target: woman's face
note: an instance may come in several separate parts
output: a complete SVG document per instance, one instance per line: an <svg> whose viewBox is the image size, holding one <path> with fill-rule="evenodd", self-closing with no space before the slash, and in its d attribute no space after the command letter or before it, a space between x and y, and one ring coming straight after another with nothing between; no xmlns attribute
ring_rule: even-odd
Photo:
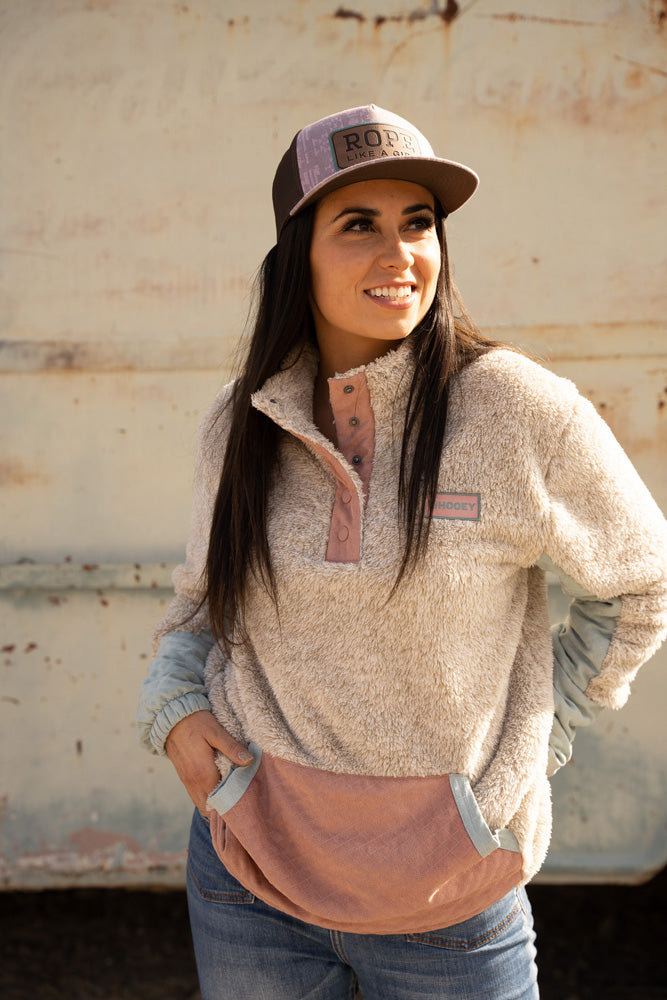
<svg viewBox="0 0 667 1000"><path fill-rule="evenodd" d="M426 314L434 298L441 261L441 251L436 229L434 197L429 190L417 184L401 180L368 180L346 186L323 197L316 207L310 253L311 283L311 305L320 351L348 359L350 368L363 362L368 355L378 356L409 335Z"/></svg>

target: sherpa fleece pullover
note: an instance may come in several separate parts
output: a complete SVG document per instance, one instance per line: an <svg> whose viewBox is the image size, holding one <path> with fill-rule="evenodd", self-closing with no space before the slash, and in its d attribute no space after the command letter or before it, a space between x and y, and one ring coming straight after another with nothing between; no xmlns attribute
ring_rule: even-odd
<svg viewBox="0 0 667 1000"><path fill-rule="evenodd" d="M621 707L637 668L657 649L667 627L665 520L606 425L573 385L512 351L494 349L453 378L445 439L426 555L389 600L403 548L396 502L402 426L413 367L408 343L370 364L329 380L338 447L315 428L311 411L318 356L309 349L256 393L251 402L283 429L278 468L266 515L277 588L277 606L251 575L247 593L248 645L235 647L230 657L210 638L206 608L183 627L182 623L198 604L212 510L226 443L225 389L202 424L191 532L185 563L174 573L176 596L158 630L159 650L142 695L140 717L146 740L161 745L170 727L189 711L210 706L223 727L251 748L255 760L245 769L221 765L222 781L209 798L213 844L230 872L259 898L310 923L354 932L409 933L444 927L475 915L539 869L547 851L551 825L549 781L550 732L571 730L602 706ZM568 621L549 634L544 568L557 570L574 600ZM205 681L198 666L206 656Z"/></svg>

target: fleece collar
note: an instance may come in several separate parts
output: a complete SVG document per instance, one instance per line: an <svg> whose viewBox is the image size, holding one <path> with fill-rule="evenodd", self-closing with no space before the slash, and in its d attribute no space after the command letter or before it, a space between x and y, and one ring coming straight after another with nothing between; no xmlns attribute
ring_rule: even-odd
<svg viewBox="0 0 667 1000"><path fill-rule="evenodd" d="M252 397L252 405L289 432L301 437L307 436L330 449L334 448L313 425L313 391L319 363L319 353L313 345L307 344L303 350L286 358L283 369L270 377ZM363 374L367 381L376 420L391 420L397 409L402 410L407 403L414 365L409 340L403 340L398 347L370 363L333 376L337 380Z"/></svg>

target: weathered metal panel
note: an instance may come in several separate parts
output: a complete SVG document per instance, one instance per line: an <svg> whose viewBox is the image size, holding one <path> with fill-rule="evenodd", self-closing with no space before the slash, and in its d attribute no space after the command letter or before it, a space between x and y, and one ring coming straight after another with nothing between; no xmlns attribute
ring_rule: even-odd
<svg viewBox="0 0 667 1000"><path fill-rule="evenodd" d="M169 595L168 569L182 554L189 514L191 473L197 421L229 373L255 267L273 240L269 186L277 159L297 127L337 108L373 100L416 121L442 153L472 164L483 178L478 194L449 225L456 277L472 314L489 333L525 347L580 386L605 416L663 507L667 499L667 294L665 286L666 5L663 0L556 0L547 7L538 1L352 0L347 4L317 0L190 0L172 5L153 0L5 0L0 9L0 644L0 884L22 887L181 883L189 803L169 765L137 751L132 723L137 690L147 664L151 629ZM664 651L641 673L629 704L577 738L575 761L553 780L555 833L544 877L565 880L640 879L664 863L667 767L661 709L667 695Z"/></svg>

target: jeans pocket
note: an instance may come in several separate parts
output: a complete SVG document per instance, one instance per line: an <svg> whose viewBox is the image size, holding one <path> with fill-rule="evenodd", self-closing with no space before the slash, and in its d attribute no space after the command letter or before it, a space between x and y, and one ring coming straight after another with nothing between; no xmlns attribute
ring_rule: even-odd
<svg viewBox="0 0 667 1000"><path fill-rule="evenodd" d="M521 900L521 890L513 889L499 900L477 915L461 922L444 928L423 933L407 934L406 938L410 942L458 952L467 952L479 950L498 941L503 937L513 934L517 926L523 925L527 917L526 910Z"/></svg>
<svg viewBox="0 0 667 1000"><path fill-rule="evenodd" d="M186 877L189 891L208 901L223 903L249 904L255 902L255 896L232 876L221 861L213 847L209 825L199 812L195 810L191 827Z"/></svg>

